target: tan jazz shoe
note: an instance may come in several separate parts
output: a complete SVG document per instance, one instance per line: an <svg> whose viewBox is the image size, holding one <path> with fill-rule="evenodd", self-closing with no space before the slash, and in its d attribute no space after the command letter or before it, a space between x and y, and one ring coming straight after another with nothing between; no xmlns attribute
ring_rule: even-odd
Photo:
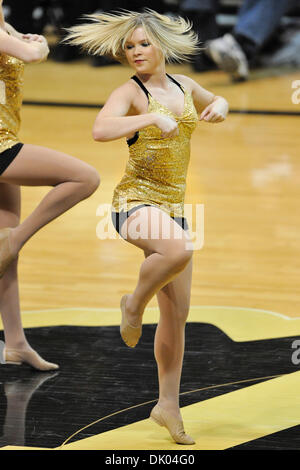
<svg viewBox="0 0 300 470"><path fill-rule="evenodd" d="M120 333L123 340L126 345L132 348L134 348L138 342L141 336L142 332L142 325L135 327L131 325L128 321L126 317L126 302L128 295L124 295L121 300L120 305L121 310L122 314L122 317L120 329Z"/></svg>
<svg viewBox="0 0 300 470"><path fill-rule="evenodd" d="M0 279L3 276L6 269L13 260L15 256L12 254L10 245L9 240L9 236L12 229L13 228L2 228L4 229L0 229Z"/></svg>
<svg viewBox="0 0 300 470"><path fill-rule="evenodd" d="M186 445L192 445L196 443L190 436L185 433L182 420L176 419L172 414L168 412L158 405L157 405L151 410L150 418L159 425L167 428L170 434L176 443Z"/></svg>
<svg viewBox="0 0 300 470"><path fill-rule="evenodd" d="M21 365L22 363L26 363L38 370L44 371L55 370L60 367L56 364L48 362L41 358L37 352L32 350L28 350L8 349L4 348L3 352L3 356L6 364L10 365Z"/></svg>

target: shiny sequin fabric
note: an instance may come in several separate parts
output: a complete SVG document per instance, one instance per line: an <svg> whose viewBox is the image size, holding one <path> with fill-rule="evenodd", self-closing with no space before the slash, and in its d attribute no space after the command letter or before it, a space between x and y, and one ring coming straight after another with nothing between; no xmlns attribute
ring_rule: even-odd
<svg viewBox="0 0 300 470"><path fill-rule="evenodd" d="M148 108L148 113L158 113L175 119L178 123L179 135L172 138L162 139L160 129L155 126L150 126L139 131L136 135L134 141L129 147L129 159L127 163L124 176L115 189L112 203L113 211L119 212L122 210L127 211L139 204L148 204L160 207L171 216L178 217L184 217L184 203L187 171L190 158L190 141L191 135L197 124L198 117L191 94L184 88L184 110L180 117L175 114L148 94L149 103Z"/></svg>
<svg viewBox="0 0 300 470"><path fill-rule="evenodd" d="M18 135L20 124L20 110L22 103L22 91L24 67L24 63L16 58L0 53L0 153L10 148L14 145L19 142Z"/></svg>

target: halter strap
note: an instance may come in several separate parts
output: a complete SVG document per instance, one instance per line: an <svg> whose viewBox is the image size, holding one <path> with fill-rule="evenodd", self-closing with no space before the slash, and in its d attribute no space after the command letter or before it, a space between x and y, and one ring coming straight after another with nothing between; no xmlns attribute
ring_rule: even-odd
<svg viewBox="0 0 300 470"><path fill-rule="evenodd" d="M183 94L184 92L184 90L181 84L174 79L173 77L168 74L165 74L182 90Z"/></svg>
<svg viewBox="0 0 300 470"><path fill-rule="evenodd" d="M149 96L151 96L150 92L147 89L141 81L137 76L132 76L131 78L137 83L144 92L149 100ZM168 74L166 74L168 78L176 84L181 90L184 94L184 90L181 84L174 79L173 77Z"/></svg>
<svg viewBox="0 0 300 470"><path fill-rule="evenodd" d="M132 76L131 78L137 83L144 92L146 95L149 100L149 94L151 97L151 95L141 81L137 76Z"/></svg>

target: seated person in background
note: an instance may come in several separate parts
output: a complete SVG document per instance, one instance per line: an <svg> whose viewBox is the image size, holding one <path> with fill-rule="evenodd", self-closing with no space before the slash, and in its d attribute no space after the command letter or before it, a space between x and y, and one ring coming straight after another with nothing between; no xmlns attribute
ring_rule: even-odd
<svg viewBox="0 0 300 470"><path fill-rule="evenodd" d="M228 73L233 81L240 81L247 80L249 76L249 66L256 57L265 43L275 31L278 26L283 15L287 13L299 3L298 0L244 0L238 14L237 22L232 32L224 35L225 36L206 42L206 53L215 63L218 67Z"/></svg>

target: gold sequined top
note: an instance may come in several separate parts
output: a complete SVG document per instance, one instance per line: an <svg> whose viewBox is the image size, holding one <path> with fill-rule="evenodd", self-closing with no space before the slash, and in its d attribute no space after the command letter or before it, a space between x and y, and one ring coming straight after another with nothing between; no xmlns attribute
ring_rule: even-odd
<svg viewBox="0 0 300 470"><path fill-rule="evenodd" d="M178 122L179 136L161 139L161 130L155 126L149 126L137 132L133 138L128 140L129 150L129 159L127 163L124 176L115 189L112 204L112 210L118 212L122 210L127 211L140 204L149 204L159 207L173 217L184 217L184 203L187 171L190 158L190 141L191 135L197 124L198 118L191 94L169 75L167 76L178 85L184 93L184 111L179 117L152 97L137 77L132 77L141 87L148 96L148 113L159 113L174 119Z"/></svg>
<svg viewBox="0 0 300 470"><path fill-rule="evenodd" d="M20 124L20 110L22 102L22 89L23 81L24 63L20 60L2 53L0 53L0 153L10 148L14 145L19 142L18 135Z"/></svg>

